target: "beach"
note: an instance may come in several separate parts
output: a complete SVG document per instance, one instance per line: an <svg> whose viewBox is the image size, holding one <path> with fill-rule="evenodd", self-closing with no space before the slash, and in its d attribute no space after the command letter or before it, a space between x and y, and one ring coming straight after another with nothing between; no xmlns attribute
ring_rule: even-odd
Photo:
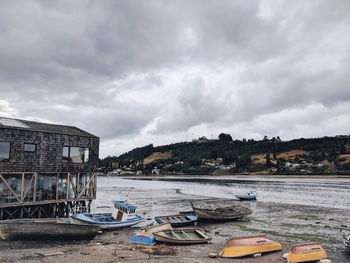
<svg viewBox="0 0 350 263"><path fill-rule="evenodd" d="M134 227L107 232L97 236L92 241L52 241L48 242L30 241L0 241L0 262L159 262L229 262L226 259L208 257L210 253L218 254L230 237L251 235L266 234L268 238L281 243L284 247L284 251L267 254L257 258L230 259L230 262L287 262L282 258L282 254L287 252L293 244L309 242L321 242L333 262L349 262L350 256L344 249L342 245L342 234L349 232L350 226L350 182L345 178L306 179L302 178L240 178L222 177L218 178L206 177L185 178L181 177L151 178L137 178L99 177L97 199L93 201L93 212L107 212L113 210L112 202L116 200L127 200L139 207L138 213L145 218L144 222ZM149 254L142 248L130 243L130 237L144 227L154 224L154 216L172 214L182 211L191 211L190 201L203 200L231 200L254 209L253 214L241 220L217 223L199 222L198 226L203 228L213 236L212 242L208 244L185 246L167 246L174 250L166 255ZM258 201L234 201L233 194L239 192L246 192L255 189L258 193Z"/></svg>

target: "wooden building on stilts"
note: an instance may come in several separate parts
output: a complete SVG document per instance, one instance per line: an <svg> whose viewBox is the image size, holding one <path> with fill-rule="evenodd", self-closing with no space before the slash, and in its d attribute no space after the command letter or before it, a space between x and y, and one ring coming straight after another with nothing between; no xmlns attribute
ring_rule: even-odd
<svg viewBox="0 0 350 263"><path fill-rule="evenodd" d="M90 212L91 201L96 198L96 173L98 165L99 138L76 127L44 123L0 117L0 220L11 219L65 217L78 212Z"/></svg>

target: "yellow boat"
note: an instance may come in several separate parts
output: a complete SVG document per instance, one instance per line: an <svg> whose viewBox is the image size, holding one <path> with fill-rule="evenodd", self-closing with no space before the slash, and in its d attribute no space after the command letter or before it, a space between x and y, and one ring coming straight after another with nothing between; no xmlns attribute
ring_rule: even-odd
<svg viewBox="0 0 350 263"><path fill-rule="evenodd" d="M220 252L219 256L226 258L237 258L256 254L257 253L263 253L268 252L279 251L283 249L282 245L278 243L271 240L267 239L265 235L259 235L255 236L249 236L239 237L233 238L228 240L226 245L224 249Z"/></svg>
<svg viewBox="0 0 350 263"><path fill-rule="evenodd" d="M301 244L295 245L291 247L291 251L288 255L287 259L288 263L294 263L303 262L314 261L324 259L328 257L326 252L325 251L319 243L304 243L306 244Z"/></svg>

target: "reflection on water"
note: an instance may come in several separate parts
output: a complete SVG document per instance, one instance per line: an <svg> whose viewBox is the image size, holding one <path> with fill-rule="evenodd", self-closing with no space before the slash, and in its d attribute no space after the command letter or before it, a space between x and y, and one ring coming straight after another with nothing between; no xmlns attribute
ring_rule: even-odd
<svg viewBox="0 0 350 263"><path fill-rule="evenodd" d="M288 204L294 204L311 205L324 207L349 209L350 205L350 180L341 178L327 179L284 178L211 178L207 177L191 178L176 177L154 178L138 178L126 179L115 177L98 177L98 191L105 191L111 190L115 187L131 187L137 189L150 190L149 194L152 195L152 190L161 189L176 189L186 195L190 195L221 198L232 198L234 194L241 193L245 193L252 190L257 191L259 201L266 202L272 202Z"/></svg>

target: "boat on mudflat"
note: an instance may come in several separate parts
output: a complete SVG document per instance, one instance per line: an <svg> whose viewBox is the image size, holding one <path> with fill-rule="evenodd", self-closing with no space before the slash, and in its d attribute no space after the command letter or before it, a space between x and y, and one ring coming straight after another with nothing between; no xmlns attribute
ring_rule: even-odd
<svg viewBox="0 0 350 263"><path fill-rule="evenodd" d="M137 207L129 204L123 201L116 201L114 204L117 210L117 214L115 218L112 215L112 213L87 213L77 214L72 217L77 220L86 224L90 224L98 226L103 229L107 230L107 229L111 230L125 227L129 227L137 224L143 221L144 218L136 214Z"/></svg>
<svg viewBox="0 0 350 263"><path fill-rule="evenodd" d="M169 243L182 244L195 244L206 243L210 241L213 238L206 234L204 230L200 228L177 228L179 229L166 230L153 233L154 236L156 241L161 242Z"/></svg>
<svg viewBox="0 0 350 263"><path fill-rule="evenodd" d="M0 238L4 240L70 240L91 239L95 236L100 233L98 226L94 226L74 223L71 218L43 218L39 219L18 219L6 220L0 221Z"/></svg>
<svg viewBox="0 0 350 263"><path fill-rule="evenodd" d="M197 220L197 217L193 215L182 215L178 214L180 215L161 216L159 216L155 217L156 222L160 224L169 223L174 227L179 227L186 226L194 224Z"/></svg>
<svg viewBox="0 0 350 263"><path fill-rule="evenodd" d="M257 193L253 191L250 192L246 193L248 194L240 194L234 195L235 197L241 201L250 200L256 200L257 198Z"/></svg>
<svg viewBox="0 0 350 263"><path fill-rule="evenodd" d="M191 202L191 205L198 220L202 219L207 220L232 220L239 219L251 214L253 210L247 207L243 206L239 204L234 204L233 202L227 203L221 203L217 201L200 201L196 202Z"/></svg>
<svg viewBox="0 0 350 263"><path fill-rule="evenodd" d="M283 249L282 245L278 243L271 240L267 239L265 235L258 235L256 236L248 236L238 237L232 238L228 240L224 249L219 253L220 257L229 258L237 258L252 255L259 253L263 253L270 252L279 251Z"/></svg>
<svg viewBox="0 0 350 263"><path fill-rule="evenodd" d="M166 230L172 230L172 227L170 223L166 223L164 224L158 225L145 228L145 229L135 234L130 240L132 243L146 245L154 245L156 242L155 238L153 234L153 233Z"/></svg>
<svg viewBox="0 0 350 263"><path fill-rule="evenodd" d="M291 249L290 253L288 253L287 260L288 263L295 263L304 262L315 261L325 259L328 257L326 252L323 248L320 243L311 243L299 244L292 246Z"/></svg>

